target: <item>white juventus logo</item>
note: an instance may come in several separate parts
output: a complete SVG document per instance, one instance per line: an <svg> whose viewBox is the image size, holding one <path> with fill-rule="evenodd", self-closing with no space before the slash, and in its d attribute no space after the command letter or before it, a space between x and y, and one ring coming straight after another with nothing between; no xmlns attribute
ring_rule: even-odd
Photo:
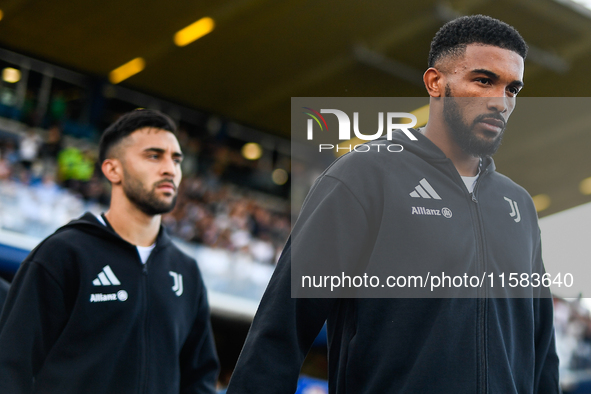
<svg viewBox="0 0 591 394"><path fill-rule="evenodd" d="M170 276L172 276L174 281L174 283L172 287L172 289L175 293L177 296L181 296L183 292L183 284L182 275L172 271L169 271Z"/></svg>
<svg viewBox="0 0 591 394"><path fill-rule="evenodd" d="M516 222L520 222L521 218L517 203L517 202L510 199L506 197L503 198L510 204L511 208L512 212L511 210L510 216L515 219L513 220Z"/></svg>

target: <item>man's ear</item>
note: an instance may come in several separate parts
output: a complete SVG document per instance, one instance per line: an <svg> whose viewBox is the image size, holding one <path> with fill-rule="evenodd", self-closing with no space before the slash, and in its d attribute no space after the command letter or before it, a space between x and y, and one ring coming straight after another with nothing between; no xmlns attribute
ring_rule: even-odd
<svg viewBox="0 0 591 394"><path fill-rule="evenodd" d="M119 184L122 180L122 164L119 159L111 158L103 161L101 168L103 173L108 180L113 184Z"/></svg>
<svg viewBox="0 0 591 394"><path fill-rule="evenodd" d="M423 80L428 93L432 97L444 97L444 88L443 83L444 75L440 71L433 67L428 68L423 75Z"/></svg>

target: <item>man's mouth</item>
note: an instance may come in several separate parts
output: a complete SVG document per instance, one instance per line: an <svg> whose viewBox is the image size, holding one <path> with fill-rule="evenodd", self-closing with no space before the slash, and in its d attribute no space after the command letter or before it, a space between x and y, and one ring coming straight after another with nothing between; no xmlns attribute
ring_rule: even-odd
<svg viewBox="0 0 591 394"><path fill-rule="evenodd" d="M483 118L485 119L481 119L478 123L479 123L487 130L498 134L499 133L503 131L505 127L505 122L501 120L493 118Z"/></svg>
<svg viewBox="0 0 591 394"><path fill-rule="evenodd" d="M174 183L166 181L164 182L160 182L156 184L156 188L162 190L164 190L172 192L176 191L176 187L175 187Z"/></svg>

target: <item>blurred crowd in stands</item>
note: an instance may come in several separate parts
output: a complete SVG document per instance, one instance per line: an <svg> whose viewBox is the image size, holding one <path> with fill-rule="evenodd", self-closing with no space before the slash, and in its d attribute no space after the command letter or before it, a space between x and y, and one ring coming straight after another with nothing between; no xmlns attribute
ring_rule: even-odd
<svg viewBox="0 0 591 394"><path fill-rule="evenodd" d="M274 264L290 232L290 209L289 200L248 188L248 177L239 177L242 182L232 183L225 174L247 173L252 164L244 160L236 149L231 149L222 142L203 142L181 129L178 135L186 157L183 166L184 179L179 188L179 195L175 209L163 217L163 222L172 234L186 241L198 243L212 247L249 254L257 261ZM35 210L35 206L53 206L53 200L64 199L64 193L72 195L85 203L95 203L105 207L109 204L110 185L103 176L97 161L97 148L96 141L65 135L59 123L55 123L48 129L26 126L22 123L0 118L0 182L27 185L30 191L27 195L30 214L42 214ZM21 129L15 133L15 127Z"/></svg>
<svg viewBox="0 0 591 394"><path fill-rule="evenodd" d="M554 297L554 316L557 354L560 360L560 380L564 394L587 393L591 392L591 325L590 300L581 298L575 299L566 299Z"/></svg>
<svg viewBox="0 0 591 394"><path fill-rule="evenodd" d="M582 304L583 299L573 300L567 300L559 298L555 298L554 302L555 316L555 328L557 340L557 350L563 368L567 368L573 370L591 370L591 316L587 305Z"/></svg>
<svg viewBox="0 0 591 394"><path fill-rule="evenodd" d="M229 184L222 184L214 177L191 176L182 182L176 207L172 212L163 217L164 225L175 235L187 241L192 241L213 247L248 253L257 261L269 263L275 262L290 232L289 208L284 206L283 211L264 208L273 203L264 197Z"/></svg>

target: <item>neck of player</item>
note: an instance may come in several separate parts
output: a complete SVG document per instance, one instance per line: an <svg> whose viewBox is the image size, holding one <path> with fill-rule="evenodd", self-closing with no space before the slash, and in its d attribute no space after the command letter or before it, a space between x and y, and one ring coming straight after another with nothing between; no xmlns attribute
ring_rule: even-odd
<svg viewBox="0 0 591 394"><path fill-rule="evenodd" d="M438 122L437 120L430 117L429 121L422 131L423 135L430 139L452 162L458 172L462 176L473 176L477 175L480 158L464 152L457 144L454 140L445 122Z"/></svg>
<svg viewBox="0 0 591 394"><path fill-rule="evenodd" d="M115 191L112 195L110 208L105 215L110 224L118 235L131 244L138 246L151 246L156 240L160 227L161 219L161 215L150 216L140 210L124 196L119 196Z"/></svg>

